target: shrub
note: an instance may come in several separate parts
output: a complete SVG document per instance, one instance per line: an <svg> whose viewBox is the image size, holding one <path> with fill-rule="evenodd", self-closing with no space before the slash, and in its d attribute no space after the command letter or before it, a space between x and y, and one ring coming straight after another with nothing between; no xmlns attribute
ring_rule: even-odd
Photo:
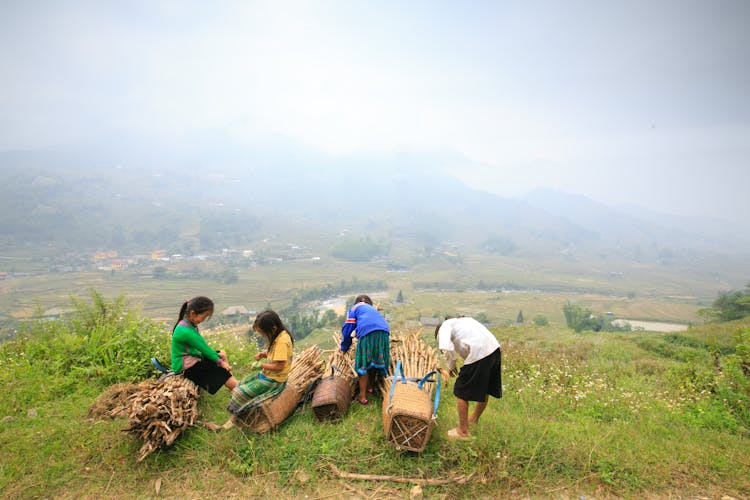
<svg viewBox="0 0 750 500"><path fill-rule="evenodd" d="M533 323L538 326L545 326L549 325L549 321L548 320L545 316L541 315L536 315L533 319Z"/></svg>
<svg viewBox="0 0 750 500"><path fill-rule="evenodd" d="M666 380L678 389L689 402L688 407L690 418L694 423L709 428L722 428L735 432L750 433L750 410L748 406L750 399L750 378L748 346L750 346L750 327L738 331L734 336L735 348L732 353L724 354L717 350L712 350L711 356L694 354L682 364L671 368L667 373Z"/></svg>
<svg viewBox="0 0 750 500"><path fill-rule="evenodd" d="M165 357L168 339L162 327L127 310L123 296L109 301L97 292L91 291L91 303L72 298L75 311L69 318L53 321L39 320L23 325L18 339L4 344L0 350L0 358L4 366L8 366L35 379L43 377L52 385L92 384L101 387L124 381L140 381L154 373L149 359L153 356Z"/></svg>

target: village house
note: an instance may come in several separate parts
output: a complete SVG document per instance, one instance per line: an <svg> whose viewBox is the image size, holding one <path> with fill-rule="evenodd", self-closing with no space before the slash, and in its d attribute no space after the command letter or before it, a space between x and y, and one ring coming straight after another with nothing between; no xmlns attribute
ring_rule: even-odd
<svg viewBox="0 0 750 500"><path fill-rule="evenodd" d="M248 316L249 312L244 306L240 305L232 305L234 306L229 306L220 312L224 316L236 316L240 315L244 316Z"/></svg>
<svg viewBox="0 0 750 500"><path fill-rule="evenodd" d="M419 321L422 326L425 327L434 327L438 326L441 322L440 318L434 317L420 317Z"/></svg>

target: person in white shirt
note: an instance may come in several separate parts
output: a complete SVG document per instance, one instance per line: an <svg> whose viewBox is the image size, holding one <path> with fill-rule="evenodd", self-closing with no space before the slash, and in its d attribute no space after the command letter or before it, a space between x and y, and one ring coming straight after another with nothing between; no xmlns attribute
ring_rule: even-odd
<svg viewBox="0 0 750 500"><path fill-rule="evenodd" d="M459 420L458 426L448 431L448 437L454 439L464 439L469 437L469 424L477 423L487 404L490 395L496 398L502 397L501 371L501 347L495 336L481 323L470 317L449 318L436 327L435 334L439 349L444 353L450 372L455 375L457 358L462 357L464 361L454 385L453 392L457 400L457 409ZM469 416L469 401L476 403L473 413Z"/></svg>

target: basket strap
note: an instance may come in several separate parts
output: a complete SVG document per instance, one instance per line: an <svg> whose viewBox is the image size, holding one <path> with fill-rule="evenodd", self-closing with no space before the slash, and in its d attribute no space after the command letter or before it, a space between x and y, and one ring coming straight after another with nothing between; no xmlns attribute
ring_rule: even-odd
<svg viewBox="0 0 750 500"><path fill-rule="evenodd" d="M396 384L398 383L398 375L400 371L402 383L406 384L406 379L404 375L403 368L400 360L398 360L396 366L392 384L389 392L389 396L388 405L386 410L389 414L392 406L392 399Z"/></svg>
<svg viewBox="0 0 750 500"><path fill-rule="evenodd" d="M439 371L432 371L424 376L418 383L418 388L422 389L425 382L432 382L433 380L428 378L432 375L437 375L437 382L436 389L434 406L432 418L434 419L437 418L437 412L439 404L441 380Z"/></svg>
<svg viewBox="0 0 750 500"><path fill-rule="evenodd" d="M436 372L437 379L435 399L433 413L433 419L437 419L437 412L439 404L441 387L441 380L440 373Z"/></svg>
<svg viewBox="0 0 750 500"><path fill-rule="evenodd" d="M333 378L334 376L334 370L340 372L338 373L342 373L338 367L337 366L332 364L331 367L331 373L328 378Z"/></svg>
<svg viewBox="0 0 750 500"><path fill-rule="evenodd" d="M301 402L311 401L313 393L321 379L314 379L307 385L304 391ZM286 389L286 384L285 387Z"/></svg>
<svg viewBox="0 0 750 500"><path fill-rule="evenodd" d="M402 381L411 382L419 383L422 379L421 377L405 377ZM390 380L398 381L400 379L397 377L392 376L385 379ZM425 380L425 382L433 382L436 380L432 379L427 379L429 380Z"/></svg>
<svg viewBox="0 0 750 500"><path fill-rule="evenodd" d="M430 376L438 372L432 371L420 379L417 384L419 389L422 389L424 383L428 381L432 381L433 380L428 380Z"/></svg>

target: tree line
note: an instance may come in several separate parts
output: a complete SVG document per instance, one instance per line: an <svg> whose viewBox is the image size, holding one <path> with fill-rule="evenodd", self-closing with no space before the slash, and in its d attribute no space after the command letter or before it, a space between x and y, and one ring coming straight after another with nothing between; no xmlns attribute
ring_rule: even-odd
<svg viewBox="0 0 750 500"><path fill-rule="evenodd" d="M563 307L563 311L567 326L577 332L586 331L608 331L612 332L617 331L631 331L632 329L629 323L621 325L614 323L612 318L601 315L594 314L590 309L577 305L573 304L568 300Z"/></svg>
<svg viewBox="0 0 750 500"><path fill-rule="evenodd" d="M718 321L722 322L735 320L750 316L750 283L748 283L744 291L736 291L722 292L714 301L710 307L699 310L697 313L710 321Z"/></svg>

